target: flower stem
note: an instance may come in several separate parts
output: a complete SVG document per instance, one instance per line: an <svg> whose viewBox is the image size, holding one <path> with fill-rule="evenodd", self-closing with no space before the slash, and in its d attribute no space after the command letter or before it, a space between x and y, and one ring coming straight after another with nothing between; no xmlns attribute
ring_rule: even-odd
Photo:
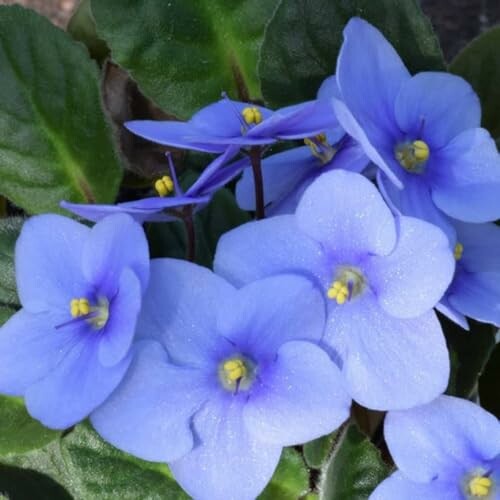
<svg viewBox="0 0 500 500"><path fill-rule="evenodd" d="M186 260L194 263L196 250L195 246L196 244L196 239L194 223L192 209L190 206L189 211L186 211L184 215L183 220L185 226L186 234L186 242L187 240L186 249Z"/></svg>
<svg viewBox="0 0 500 500"><path fill-rule="evenodd" d="M256 211L255 216L257 220L265 218L264 201L264 190L262 173L261 164L261 150L260 146L255 146L250 149L250 157L254 180L255 191Z"/></svg>

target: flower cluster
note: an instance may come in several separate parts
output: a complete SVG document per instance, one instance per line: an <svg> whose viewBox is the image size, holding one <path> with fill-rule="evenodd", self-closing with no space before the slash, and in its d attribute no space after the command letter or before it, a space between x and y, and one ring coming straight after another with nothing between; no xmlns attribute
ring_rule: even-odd
<svg viewBox="0 0 500 500"><path fill-rule="evenodd" d="M467 317L500 326L500 229L491 222L500 217L500 158L493 140L481 126L478 99L466 81L446 73L421 73L411 76L395 51L376 28L356 17L346 25L336 73L323 83L315 100L273 111L256 104L233 101L226 96L196 113L188 122L135 121L125 124L132 133L160 144L218 154L186 192L180 189L174 166L154 184L156 196L111 206L62 203L63 207L96 223L92 228L57 215L41 215L26 222L16 247L16 270L21 309L0 330L0 392L25 398L29 413L49 427L63 430L88 417L99 434L114 446L143 459L168 463L176 480L194 499L255 498L270 480L284 447L301 444L336 430L348 418L352 400L369 409L388 411L384 434L398 470L372 493L373 500L500 498L500 423L473 403L443 395L449 382L450 360L444 336L434 307L467 329ZM240 175L235 191L241 208L255 211L258 218L221 236L212 271L181 259L149 259L142 222L192 221L193 213L208 203L215 191ZM304 144L267 156L271 144L302 139Z"/></svg>

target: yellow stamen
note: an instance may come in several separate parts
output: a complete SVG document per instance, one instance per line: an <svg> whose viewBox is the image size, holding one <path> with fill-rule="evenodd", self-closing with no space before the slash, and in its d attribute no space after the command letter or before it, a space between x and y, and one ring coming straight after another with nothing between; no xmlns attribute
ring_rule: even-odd
<svg viewBox="0 0 500 500"><path fill-rule="evenodd" d="M419 140L417 140L412 143L413 148L413 152L416 160L419 162L423 162L428 160L430 154L430 150L428 145L423 141Z"/></svg>
<svg viewBox="0 0 500 500"><path fill-rule="evenodd" d="M329 163L336 154L337 150L328 143L327 137L325 133L321 133L311 138L305 138L303 143L310 148L312 155L316 157L320 160L323 165Z"/></svg>
<svg viewBox="0 0 500 500"><path fill-rule="evenodd" d="M156 181L154 185L155 189L160 197L164 197L170 194L174 191L174 185L173 181L171 177L166 175Z"/></svg>
<svg viewBox="0 0 500 500"><path fill-rule="evenodd" d="M246 123L250 125L253 124L257 125L257 124L261 123L263 119L261 111L256 107L247 107L243 109L241 113Z"/></svg>
<svg viewBox="0 0 500 500"><path fill-rule="evenodd" d="M469 481L468 486L469 491L471 495L478 497L485 497L489 495L492 485L492 481L489 477L481 476L475 476Z"/></svg>
<svg viewBox="0 0 500 500"><path fill-rule="evenodd" d="M100 299L97 306L92 306L89 300L85 298L75 299L70 300L70 313L73 318L77 318L88 315L91 313L96 313L87 319L87 321L97 328L99 329L105 326L109 318L109 301L105 298Z"/></svg>
<svg viewBox="0 0 500 500"><path fill-rule="evenodd" d="M455 246L454 249L454 257L457 261L461 259L462 257L464 248L462 244L458 242Z"/></svg>
<svg viewBox="0 0 500 500"><path fill-rule="evenodd" d="M224 362L223 367L224 373L229 382L234 382L245 377L247 373L247 369L243 361L237 358L238 359L231 359Z"/></svg>
<svg viewBox="0 0 500 500"><path fill-rule="evenodd" d="M77 317L88 315L91 309L89 301L84 298L79 299L75 299L71 300L70 305L70 310L72 317L76 318Z"/></svg>
<svg viewBox="0 0 500 500"><path fill-rule="evenodd" d="M337 304L341 305L345 303L348 297L349 293L348 287L340 281L334 281L329 289L328 288L327 294L328 298L336 300Z"/></svg>
<svg viewBox="0 0 500 500"><path fill-rule="evenodd" d="M411 143L401 144L396 147L394 153L396 158L402 167L411 172L418 173L423 163L424 163L430 158L430 150L428 144L421 140L416 140Z"/></svg>
<svg viewBox="0 0 500 500"><path fill-rule="evenodd" d="M343 266L338 268L333 281L327 291L327 296L328 298L336 301L338 305L344 304L349 300L359 295L364 291L366 283L362 272L357 268L350 266Z"/></svg>

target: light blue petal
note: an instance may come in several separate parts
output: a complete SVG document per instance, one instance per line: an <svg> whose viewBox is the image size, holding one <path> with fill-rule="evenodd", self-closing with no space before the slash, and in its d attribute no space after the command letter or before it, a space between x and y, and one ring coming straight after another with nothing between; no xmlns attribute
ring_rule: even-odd
<svg viewBox="0 0 500 500"><path fill-rule="evenodd" d="M283 274L254 281L240 289L236 293L231 307L220 308L218 312L217 328L220 335L234 342L242 352L250 352L259 359L274 358L279 348L286 342L292 340L308 340L319 343L323 334L326 316L325 304L322 291L311 281L299 275Z"/></svg>
<svg viewBox="0 0 500 500"><path fill-rule="evenodd" d="M444 480L447 477L456 477L457 471L468 472L483 461L492 459L500 453L500 423L495 417L476 405L466 400L449 396L442 396L430 403L407 411L389 413L386 418L384 432L385 438L392 456L402 473L417 481L429 481L438 476Z"/></svg>
<svg viewBox="0 0 500 500"><path fill-rule="evenodd" d="M280 458L281 447L265 443L257 436L251 435L244 425L240 401L235 398L222 398L207 402L194 419L193 425L198 441L196 447L184 457L169 464L174 477L188 494L197 500L234 499L253 500L258 496L271 478Z"/></svg>
<svg viewBox="0 0 500 500"><path fill-rule="evenodd" d="M16 396L23 396L28 387L46 375L55 368L78 341L78 328L69 327L64 329L56 330L55 326L68 320L64 313L45 312L39 313L30 313L23 309L11 317L0 329L0 392Z"/></svg>
<svg viewBox="0 0 500 500"><path fill-rule="evenodd" d="M85 296L88 289L81 270L82 262L82 255L84 244L90 232L89 228L68 218L51 214L33 217L25 222L16 246L15 264L18 293L22 304L29 312L39 312L50 309L69 310L69 305L72 298Z"/></svg>
<svg viewBox="0 0 500 500"><path fill-rule="evenodd" d="M297 224L303 232L323 245L331 251L348 251L365 254L370 253L381 255L387 255L394 249L396 242L396 228L393 216L375 186L362 175L339 170L326 173L316 180L305 192L297 208L296 214Z"/></svg>
<svg viewBox="0 0 500 500"><path fill-rule="evenodd" d="M284 344L280 349L274 362L259 376L243 414L246 425L252 435L259 436L263 441L284 446L290 446L303 443L329 433L338 428L349 416L351 400L343 387L343 381L340 371L323 350L314 344L294 341Z"/></svg>
<svg viewBox="0 0 500 500"><path fill-rule="evenodd" d="M326 78L322 83L317 93L317 99L330 99L335 98L340 99L341 97L339 88L337 83L336 74Z"/></svg>
<svg viewBox="0 0 500 500"><path fill-rule="evenodd" d="M434 151L445 146L455 137L465 130L480 127L481 111L479 99L470 85L460 77L443 72L420 72L404 82L397 97L395 107L396 118L400 128L407 134L410 140L423 139L430 147L430 154L433 155Z"/></svg>
<svg viewBox="0 0 500 500"><path fill-rule="evenodd" d="M119 280L124 269L128 268L134 272L140 281L142 290L146 288L149 276L149 251L143 228L129 216L124 214L116 214L100 221L93 227L88 238L85 243L83 253L83 271L86 278L89 282L95 285L98 291L110 299L116 292Z"/></svg>
<svg viewBox="0 0 500 500"><path fill-rule="evenodd" d="M338 352L343 362L343 371L348 391L354 400L368 408L379 410L404 409L426 403L443 393L447 386L450 371L448 352L439 321L433 311L413 319L399 319L389 315L379 306L374 297L368 294L340 306L333 306L329 315L325 337L325 342Z"/></svg>
<svg viewBox="0 0 500 500"><path fill-rule="evenodd" d="M212 366L213 360L217 357L220 341L216 319L219 310L225 310L232 302L236 290L223 279L205 268L189 262L175 259L153 259L151 263L151 275L149 287L143 300L143 305L137 328L138 336L143 339L153 339L162 342L174 362L205 368Z"/></svg>
<svg viewBox="0 0 500 500"><path fill-rule="evenodd" d="M219 241L214 261L214 268L217 273L224 277L237 287L257 279L281 273L294 272L308 276L320 277L326 266L326 259L320 244L303 234L297 226L294 215L284 215L245 224L223 235Z"/></svg>
<svg viewBox="0 0 500 500"><path fill-rule="evenodd" d="M25 395L25 400L28 411L33 417L39 420L47 427L55 429L64 429L76 424L87 417L94 410L105 401L122 380L131 361L130 355L112 367L105 367L100 364L98 353L99 342L91 336L97 334L89 328L86 336L81 339L50 374L28 388Z"/></svg>
<svg viewBox="0 0 500 500"><path fill-rule="evenodd" d="M398 241L394 250L390 255L381 257L376 256L369 260L369 286L376 295L379 305L390 315L402 318L409 318L418 316L432 309L441 298L450 284L454 274L455 266L455 260L450 249L448 238L440 229L424 221L409 217L400 216L398 220Z"/></svg>
<svg viewBox="0 0 500 500"><path fill-rule="evenodd" d="M99 360L103 366L113 366L124 358L129 352L136 329L136 325L141 306L141 300L142 292L139 280L134 272L127 268L122 273L119 279L117 291L110 304L109 314L109 318L101 334L99 349Z"/></svg>
<svg viewBox="0 0 500 500"><path fill-rule="evenodd" d="M381 483L370 496L368 500L401 500L405 499L412 500L463 500L464 497L457 483L436 480L425 483L418 483L406 478L401 472L397 471Z"/></svg>
<svg viewBox="0 0 500 500"><path fill-rule="evenodd" d="M169 363L167 353L161 345L155 342L144 341L137 344L137 351L133 361L123 381L104 404L92 413L91 418L92 424L100 435L114 446L145 460L163 462L180 458L192 449L194 440L190 426L192 417L204 401L206 396L206 389L200 377L200 373L190 368L175 366Z"/></svg>
<svg viewBox="0 0 500 500"><path fill-rule="evenodd" d="M443 149L436 153L435 170L432 174L432 198L438 207L449 216L462 221L475 223L492 221L500 217L500 162L500 156L494 141L485 129L472 129L461 133Z"/></svg>
<svg viewBox="0 0 500 500"><path fill-rule="evenodd" d="M448 291L447 293L435 307L435 309L445 316L450 320L454 322L458 325L463 329L468 331L470 329L467 320L465 316L457 310L449 303L447 295L448 295Z"/></svg>

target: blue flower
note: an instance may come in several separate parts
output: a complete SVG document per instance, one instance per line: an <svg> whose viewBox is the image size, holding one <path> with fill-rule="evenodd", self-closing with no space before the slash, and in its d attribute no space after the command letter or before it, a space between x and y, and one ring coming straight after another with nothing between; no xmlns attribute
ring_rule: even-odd
<svg viewBox="0 0 500 500"><path fill-rule="evenodd" d="M60 429L69 427L87 416L105 400L121 381L131 361L130 349L141 304L141 297L147 285L149 270L149 259L147 243L141 227L128 216L116 215L105 219L91 229L67 218L56 215L44 215L31 218L25 223L17 243L15 256L17 285L22 308L0 330L0 392L10 395L24 397L29 413L48 427Z"/></svg>
<svg viewBox="0 0 500 500"><path fill-rule="evenodd" d="M493 223L477 224L470 224L453 221L457 236L454 251L456 261L456 269L454 279L438 307L441 312L464 328L468 330L466 316L482 322L491 323L500 327L500 228Z"/></svg>
<svg viewBox="0 0 500 500"><path fill-rule="evenodd" d="M138 352L125 379L108 401L92 415L92 423L102 437L121 449L147 460L168 462L176 479L187 492L196 499L255 498L269 481L278 462L282 447L298 444L333 431L349 416L350 399L343 388L339 370L329 357L317 344L321 338L325 321L325 309L321 294L310 281L302 277L285 275L257 281L238 290L209 270L188 262L171 259L158 259L151 262L151 278L138 326Z"/></svg>
<svg viewBox="0 0 500 500"><path fill-rule="evenodd" d="M242 169L249 165L249 160L245 158L237 161L225 167L223 166L238 153L238 148L228 147L225 152L210 163L189 189L184 193L178 183L175 171L170 155L167 154L170 168L170 175L163 176L155 182L156 196L133 201L120 203L113 205L91 204L79 204L62 201L60 206L75 214L92 221L98 221L112 213L126 213L140 223L147 221L158 222L170 221L183 218L183 210L188 209L190 214L206 205L211 199L214 193L241 173Z"/></svg>
<svg viewBox="0 0 500 500"><path fill-rule="evenodd" d="M428 405L406 411L388 413L385 423L385 438L392 456L399 470L395 472L378 486L371 496L369 500L399 500L403 499L420 500L492 500L500 498L500 423L495 417L478 406L468 401L448 396L442 396Z"/></svg>
<svg viewBox="0 0 500 500"><path fill-rule="evenodd" d="M459 77L441 72L425 72L411 76L396 52L378 30L358 17L349 22L344 31L344 41L339 56L336 74L342 100L335 101L334 105L338 119L344 129L362 145L368 157L380 168L378 182L384 196L404 214L422 218L438 225L450 234L453 230L446 216L467 222L486 222L500 218L500 160L495 143L486 130L479 128L481 113L479 99L469 84Z"/></svg>
<svg viewBox="0 0 500 500"><path fill-rule="evenodd" d="M144 120L127 122L125 126L136 135L163 145L215 153L223 152L229 145L250 146L271 144L279 139L287 140L314 136L324 131L338 127L338 123L327 99L320 99L282 108L274 112L259 105L233 101L226 97L198 111L188 122L168 121L152 121Z"/></svg>
<svg viewBox="0 0 500 500"><path fill-rule="evenodd" d="M441 298L452 278L455 264L446 235L438 228L421 220L402 216L395 219L374 185L360 174L338 170L321 175L305 192L294 215L283 215L243 225L222 236L217 249L214 265L216 272L238 286L266 276L287 272L293 272L313 277L322 289L329 313L324 341L341 360L343 374L352 397L366 407L377 409L401 409L428 402L445 390L449 374L449 359L440 325L432 308Z"/></svg>

